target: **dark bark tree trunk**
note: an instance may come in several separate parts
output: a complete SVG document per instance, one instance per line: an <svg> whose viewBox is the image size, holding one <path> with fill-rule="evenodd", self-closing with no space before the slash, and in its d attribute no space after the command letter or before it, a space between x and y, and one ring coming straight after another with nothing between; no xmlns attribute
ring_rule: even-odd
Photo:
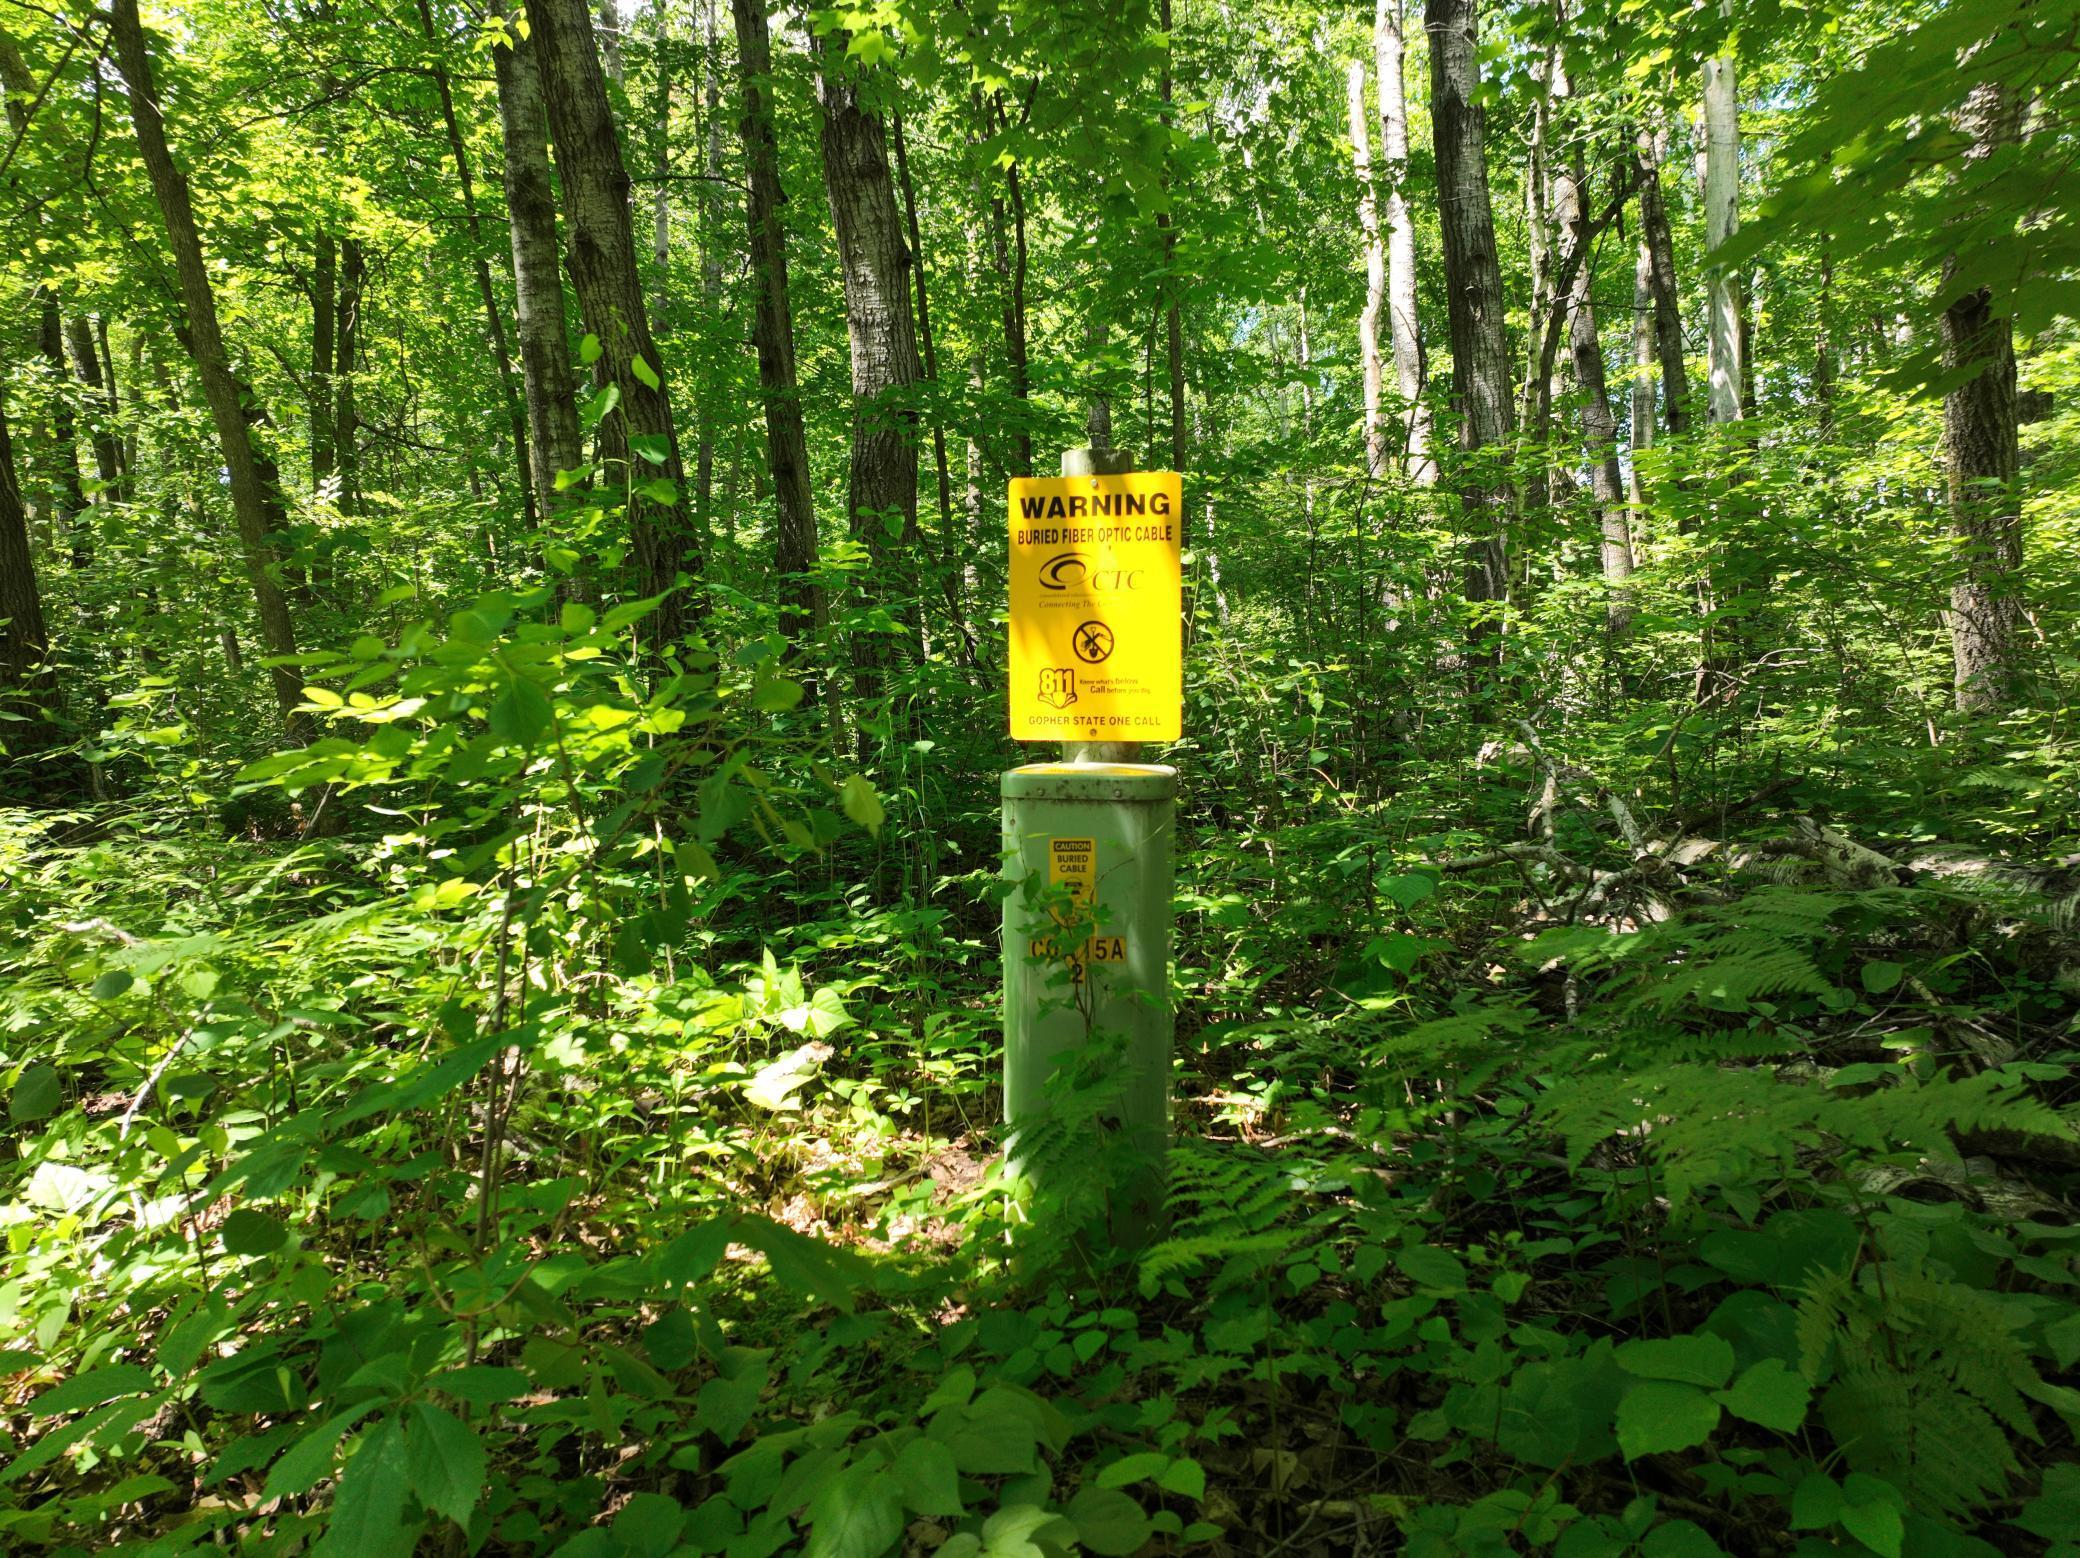
<svg viewBox="0 0 2080 1558"><path fill-rule="evenodd" d="M26 515L7 426L4 406L0 406L0 699L30 702L45 694L50 679L46 669L49 644ZM31 714L27 723L0 727L0 747L10 752L40 743L43 720Z"/></svg>
<svg viewBox="0 0 2080 1558"><path fill-rule="evenodd" d="M1187 455L1186 386L1179 279L1176 273L1177 235L1173 218L1167 204L1157 213L1163 248L1164 290L1164 321L1170 420L1171 469L1183 472ZM1165 129L1164 152L1165 162L1164 183L1166 194L1172 185L1169 167L1173 90L1172 59L1173 17L1171 0L1159 0L1159 30L1165 40L1160 92L1162 106L1161 119ZM1179 515L1180 531L1185 529L1184 515ZM1021 248L1023 244L1023 225L1021 221Z"/></svg>
<svg viewBox="0 0 2080 1558"><path fill-rule="evenodd" d="M1511 432L1511 372L1505 333L1506 316L1484 152L1485 111L1480 105L1475 0L1426 0L1426 26L1431 56L1433 133L1437 165L1455 409L1460 418L1459 445L1464 456L1458 482L1470 532L1466 547L1465 594L1477 608L1506 599L1507 442ZM1499 622L1486 614L1475 623L1475 658L1493 660L1498 652Z"/></svg>
<svg viewBox="0 0 2080 1558"><path fill-rule="evenodd" d="M1690 393L1683 336L1681 302L1674 262L1673 237L1660 182L1661 157L1655 136L1642 129L1636 138L1636 155L1640 173L1639 210L1642 234L1647 251L1654 306L1655 345L1660 367L1666 426L1676 438L1688 433L1691 423Z"/></svg>
<svg viewBox="0 0 2080 1558"><path fill-rule="evenodd" d="M516 322L530 450L529 467L537 509L546 524L555 512L559 472L578 470L583 464L562 279L557 256L556 209L546 148L548 131L534 44L508 25L505 42L494 49L504 156L503 180L508 209L510 247L515 284Z"/></svg>
<svg viewBox="0 0 2080 1558"><path fill-rule="evenodd" d="M911 393L923 378L910 289L910 265L881 115L862 101L860 80L847 69L842 34L823 43L819 93L822 106L822 163L841 264L852 372L853 408L848 506L848 524L878 564L869 577L891 581L902 596L913 596L918 494L917 420ZM879 635L859 635L853 654L867 699L878 696ZM895 613L916 627L912 608L906 599Z"/></svg>
<svg viewBox="0 0 2080 1558"><path fill-rule="evenodd" d="M1559 169L1554 183L1556 221L1571 234L1580 254L1568 298L1571 357L1574 376L1583 398L1581 417L1584 444L1598 516L1602 577L1611 591L1606 617L1613 633L1623 633L1631 617L1630 594L1624 587L1635 569L1624 485L1619 461L1616 422L1610 404L1605 365L1593 306L1594 278L1583 192L1587 174L1578 148L1572 166Z"/></svg>
<svg viewBox="0 0 2080 1558"><path fill-rule="evenodd" d="M532 529L538 522L536 493L530 470L526 416L515 378L505 322L496 296L489 258L475 203L473 176L446 69L436 62L430 69L460 189L473 269L493 356L500 399L505 406L527 525ZM422 31L429 46L438 47L439 39L428 0L416 0Z"/></svg>
<svg viewBox="0 0 2080 1558"><path fill-rule="evenodd" d="M280 491L266 483L244 410L251 397L228 360L185 175L175 163L166 138L158 92L135 0L114 0L111 9L113 41L127 91L139 146L173 252L188 329L188 343L202 381L225 464L245 565L255 596L262 636L270 656L294 657L297 649L288 603L271 570L276 561L272 538L283 529L284 511ZM270 673L284 726L299 737L306 728L296 709L302 700L299 677L291 666L278 665Z"/></svg>
<svg viewBox="0 0 2080 1558"><path fill-rule="evenodd" d="M312 489L319 490L336 470L333 379L335 369L338 283L337 244L331 231L320 231L314 245L311 294L311 359L309 405L309 461Z"/></svg>
<svg viewBox="0 0 2080 1558"><path fill-rule="evenodd" d="M105 504L121 501L121 450L115 427L115 411L111 383L104 375L102 360L93 322L84 315L74 314L65 319L66 342L74 375L85 388L92 411L88 435L100 488L98 502Z"/></svg>
<svg viewBox="0 0 2080 1558"><path fill-rule="evenodd" d="M367 264L361 240L352 237L342 240L340 281L335 324L335 354L333 374L334 424L332 439L339 481L338 509L344 514L357 513L360 499L360 454L358 438L360 423L355 399Z"/></svg>
<svg viewBox="0 0 2080 1558"><path fill-rule="evenodd" d="M770 102L771 50L764 0L731 0L741 79L741 131L748 176L746 209L750 259L755 288L753 326L776 507L775 560L781 582L782 630L798 641L822 629L822 595L814 576L818 547L804 423L797 378L785 235L779 212L786 198L780 182L778 148Z"/></svg>
<svg viewBox="0 0 2080 1558"><path fill-rule="evenodd" d="M2020 630L2023 618L2019 419L2016 364L2011 320L1995 313L1989 291L1973 287L1950 303L1940 320L1944 368L1950 373L1971 375L1945 393L1943 438L1950 524L1959 555L1960 573L1951 587L1949 616L1957 707L1964 713L1995 712L2013 705L2018 691ZM1987 157L2018 133L2020 108L2003 86L1990 83L1974 88L1959 118L1961 127L1974 137L1973 158ZM1946 266L1946 282L1953 282L1958 264Z"/></svg>
<svg viewBox="0 0 2080 1558"><path fill-rule="evenodd" d="M63 321L59 303L47 287L39 284L39 346L50 375L48 430L56 490L54 518L69 537L75 569L87 566L92 556L92 528L79 469L76 420L65 383L70 376L65 358Z"/></svg>
<svg viewBox="0 0 2080 1558"><path fill-rule="evenodd" d="M1015 162L1005 170L1005 193L992 191L989 202L992 264L997 278L1004 329L1006 376L1010 390L1017 404L1011 439L1013 476L1027 476L1033 473L1032 444L1029 413L1030 379L1025 294L1028 263L1023 185ZM978 94L975 100L977 122L984 137L992 132L991 118L1002 119L1001 108L987 109ZM1010 219L1007 225L1007 195Z"/></svg>
<svg viewBox="0 0 2080 1558"><path fill-rule="evenodd" d="M917 327L925 379L936 387L940 383L936 346L931 323L927 278L917 203L910 170L902 119L899 114L892 117L892 134L909 246L915 278ZM937 560L953 627L966 651L972 651L962 611L958 577L950 565L955 545L950 468L945 429L942 418L935 414L932 423L932 442L940 519ZM1109 447L1109 409L1105 429Z"/></svg>
<svg viewBox="0 0 2080 1558"><path fill-rule="evenodd" d="M642 593L667 596L651 620L660 646L676 643L697 625L699 614L687 591L674 588L683 577L697 590L702 560L684 508L684 473L659 357L651 332L635 252L629 176L613 121L589 12L582 0L534 0L529 9L564 193L569 235L567 261L586 326L601 345L600 374L619 394L619 406L599 424L602 459L628 490L631 536Z"/></svg>
<svg viewBox="0 0 2080 1558"><path fill-rule="evenodd" d="M714 319L720 308L725 240L724 232L725 200L722 188L724 155L723 60L718 18L719 0L704 0L704 41L702 70L703 142L703 168L706 175L697 208L700 220L700 266L702 299L706 317ZM696 507L705 533L712 533L716 423L713 408L705 402L697 408Z"/></svg>

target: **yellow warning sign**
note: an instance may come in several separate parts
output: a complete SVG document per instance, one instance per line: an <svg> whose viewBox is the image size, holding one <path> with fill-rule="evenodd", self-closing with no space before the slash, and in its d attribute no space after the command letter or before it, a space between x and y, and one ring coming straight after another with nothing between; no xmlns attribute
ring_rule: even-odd
<svg viewBox="0 0 2080 1558"><path fill-rule="evenodd" d="M1057 905L1053 911L1057 923L1088 920L1094 899L1096 846L1094 838L1053 838L1048 840L1048 879L1050 887L1068 887L1069 903Z"/></svg>
<svg viewBox="0 0 2080 1558"><path fill-rule="evenodd" d="M1014 479L1010 484L1010 735L1017 740L1164 741L1180 738L1182 693L1181 478L1176 472L1139 472L1105 476Z"/></svg>
<svg viewBox="0 0 2080 1558"><path fill-rule="evenodd" d="M1050 912L1057 925L1069 929L1090 924L1095 908L1097 865L1097 840L1087 837L1049 837L1048 842L1048 883L1051 888L1067 888L1067 901L1052 904ZM1091 934L1077 947L1069 947L1065 936L1047 935L1029 938L1029 957L1067 962L1074 980L1081 983L1088 963L1124 963L1127 954L1124 936Z"/></svg>

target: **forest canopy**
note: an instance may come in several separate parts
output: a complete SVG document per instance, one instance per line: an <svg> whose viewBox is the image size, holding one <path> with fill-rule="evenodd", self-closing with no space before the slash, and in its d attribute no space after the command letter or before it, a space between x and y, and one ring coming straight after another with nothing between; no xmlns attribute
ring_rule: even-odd
<svg viewBox="0 0 2080 1558"><path fill-rule="evenodd" d="M918 0L774 11L753 0L0 0L0 1230L0 1551L1048 1558L1059 1554L2076 1555L2080 1536L2080 12L2075 0L1392 0L1335 8L1181 0ZM1183 684L1143 742L1015 742L1020 591L1106 590L1084 546L1173 547ZM1038 695L1091 708L1117 624L1058 611L1081 636ZM1018 807L1077 801L1135 842L1058 830L1035 868ZM1015 495L1060 471L1100 495Z"/></svg>

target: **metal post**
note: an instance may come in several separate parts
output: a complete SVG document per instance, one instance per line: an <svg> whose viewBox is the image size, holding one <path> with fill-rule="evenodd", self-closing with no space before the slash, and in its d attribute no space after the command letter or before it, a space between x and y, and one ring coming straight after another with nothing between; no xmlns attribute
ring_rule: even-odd
<svg viewBox="0 0 2080 1558"><path fill-rule="evenodd" d="M1026 765L1002 774L1005 869L1011 888L1004 901L1005 1046L1004 1083L1011 1174L1046 1199L1101 1196L1113 1244L1130 1250L1147 1242L1161 1226L1173 1028L1168 982L1174 873L1175 768L1139 763L1140 742L1063 742L1063 762ZM1117 1070L1098 1078L1096 1119L1076 1120L1074 1095L1065 1096L1066 1072L1100 1055ZM1076 449L1061 457L1064 476L1124 473L1134 468L1128 452ZM1044 1134L1051 1118L1071 1132L1096 1130L1114 1152L1065 1153Z"/></svg>
<svg viewBox="0 0 2080 1558"><path fill-rule="evenodd" d="M1135 469L1133 451L1091 447L1065 448L1060 458L1060 474L1065 478L1129 473ZM1141 757L1141 742L1093 742L1065 741L1060 744L1064 763L1136 763Z"/></svg>

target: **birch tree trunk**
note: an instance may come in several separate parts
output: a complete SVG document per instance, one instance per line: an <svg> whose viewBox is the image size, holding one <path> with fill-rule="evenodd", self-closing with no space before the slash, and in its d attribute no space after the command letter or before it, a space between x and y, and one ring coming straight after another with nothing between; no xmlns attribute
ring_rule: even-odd
<svg viewBox="0 0 2080 1558"><path fill-rule="evenodd" d="M1382 420L1383 365L1378 328L1386 299L1386 256L1380 233L1370 151L1369 120L1364 91L1366 66L1354 60L1347 71L1347 120L1359 197L1358 212L1365 253L1366 287L1365 300L1358 322L1363 395L1363 435L1365 468L1368 478L1377 478L1385 466L1386 444Z"/></svg>
<svg viewBox="0 0 2080 1558"><path fill-rule="evenodd" d="M1709 369L1708 406L1710 419L1716 426L1739 421L1743 416L1742 389L1744 381L1739 275L1727 266L1710 266L1710 257L1732 238L1738 227L1738 177L1739 143L1736 66L1731 55L1708 59L1703 70L1705 153L1704 198L1706 225Z"/></svg>
<svg viewBox="0 0 2080 1558"><path fill-rule="evenodd" d="M644 595L665 597L652 618L658 646L675 644L696 626L698 614L681 581L698 588L702 557L685 517L683 469L659 354L652 335L635 254L629 176L612 116L590 16L582 0L532 0L529 9L569 224L567 262L587 329L600 343L599 369L603 382L617 389L620 403L598 424L602 460L615 480L625 483L639 589Z"/></svg>
<svg viewBox="0 0 2080 1558"><path fill-rule="evenodd" d="M505 41L493 49L504 154L503 179L509 218L509 242L515 286L515 318L530 451L529 467L538 511L547 525L556 511L558 473L579 469L583 464L562 279L558 265L555 203L547 154L548 128L534 41L508 24Z"/></svg>
<svg viewBox="0 0 2080 1558"><path fill-rule="evenodd" d="M1381 135L1383 201L1381 212L1387 251L1387 309L1397 388L1406 406L1406 470L1412 482L1427 487L1436 481L1436 464L1430 452L1433 436L1431 411L1423 399L1425 371L1417 296L1414 223L1404 192L1409 157L1404 72L1405 45L1402 0L1375 0L1375 68Z"/></svg>
<svg viewBox="0 0 2080 1558"><path fill-rule="evenodd" d="M778 145L767 95L771 78L771 50L764 0L732 0L741 87L741 129L748 179L746 211L754 297L753 327L776 508L775 563L780 578L782 631L799 641L822 630L825 609L814 574L818 550L804 423L798 386L785 233L779 215L785 198L780 181Z"/></svg>
<svg viewBox="0 0 2080 1558"><path fill-rule="evenodd" d="M1458 482L1466 516L1465 595L1477 608L1506 599L1507 445L1511 430L1511 371L1505 332L1506 314L1484 151L1485 113L1479 102L1476 0L1426 0L1426 23L1431 59L1432 111L1454 384L1452 398L1459 421L1459 447L1465 456ZM1484 610L1473 627L1475 658L1493 661L1499 655L1499 619Z"/></svg>
<svg viewBox="0 0 2080 1558"><path fill-rule="evenodd" d="M158 92L136 0L113 0L110 13L113 44L126 88L139 149L155 195L175 264L188 332L188 345L202 381L226 471L244 564L254 594L263 640L271 656L294 657L298 650L288 603L272 572L276 561L271 538L286 526L281 493L263 478L263 463L256 457L245 409L252 396L230 364L221 333L209 273L194 215L186 176L175 162L167 141ZM292 667L278 664L269 673L285 730L301 739L306 725L296 710L302 701L300 681Z"/></svg>

